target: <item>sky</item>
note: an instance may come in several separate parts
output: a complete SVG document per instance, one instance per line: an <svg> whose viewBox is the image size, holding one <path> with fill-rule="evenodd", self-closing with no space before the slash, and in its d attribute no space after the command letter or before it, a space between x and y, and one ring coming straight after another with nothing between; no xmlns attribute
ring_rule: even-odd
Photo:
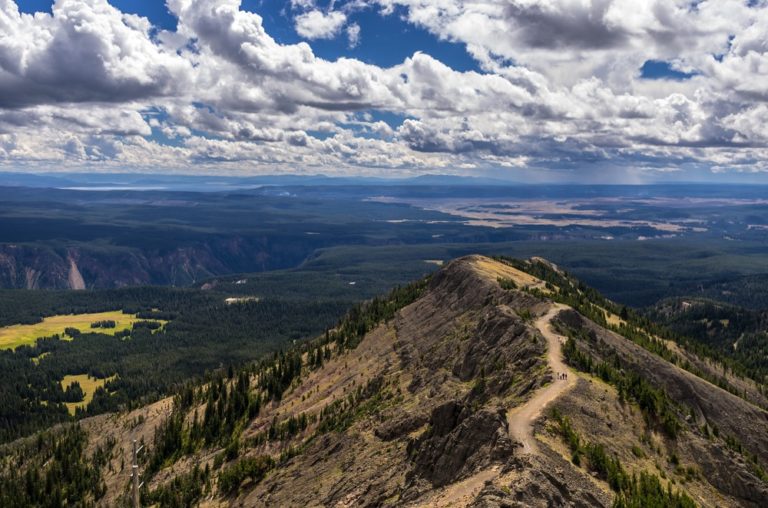
<svg viewBox="0 0 768 508"><path fill-rule="evenodd" d="M547 182L638 183L657 181L768 182L768 0L166 0L0 0L0 171L69 171L207 174L314 174L398 177L440 173Z"/></svg>

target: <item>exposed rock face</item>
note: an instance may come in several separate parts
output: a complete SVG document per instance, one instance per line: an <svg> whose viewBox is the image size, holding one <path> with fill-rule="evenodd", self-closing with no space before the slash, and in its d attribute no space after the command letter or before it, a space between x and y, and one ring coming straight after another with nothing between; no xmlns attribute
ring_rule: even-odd
<svg viewBox="0 0 768 508"><path fill-rule="evenodd" d="M48 288L65 289L69 288L69 264L65 258L48 249L15 245L0 245L0 287L7 288L25 288L29 289Z"/></svg>
<svg viewBox="0 0 768 508"><path fill-rule="evenodd" d="M81 273L80 272L76 262L71 255L68 258L70 267L68 276L68 280L70 289L79 290L85 289L85 283Z"/></svg>
<svg viewBox="0 0 768 508"><path fill-rule="evenodd" d="M495 461L505 460L513 455L514 447L507 430L506 414L504 410L493 411L485 409L473 411L471 407L462 403L450 401L434 409L429 422L429 430L410 445L408 451L414 466L410 476L415 479L426 479L435 487L441 487L450 483Z"/></svg>
<svg viewBox="0 0 768 508"><path fill-rule="evenodd" d="M547 455L539 457L514 457L508 462L505 470L507 478L510 478L510 488L500 488L498 484L492 483L486 484L469 506L473 508L516 508L564 506L578 508L606 507L611 505L611 496L596 487L591 478L579 473L560 457L553 455Z"/></svg>
<svg viewBox="0 0 768 508"><path fill-rule="evenodd" d="M390 441L405 436L410 433L415 431L424 426L428 421L425 415L421 414L414 415L404 414L392 418L391 420L386 421L374 430L375 436L384 441Z"/></svg>
<svg viewBox="0 0 768 508"><path fill-rule="evenodd" d="M0 244L0 288L53 289L113 288L149 284L183 286L209 277L237 272L253 272L295 266L303 259L300 253L292 258L284 255L274 256L271 247L256 241L248 241L238 238L229 238L170 248L166 250L127 248L95 248L87 246L74 246L63 248L23 245Z"/></svg>

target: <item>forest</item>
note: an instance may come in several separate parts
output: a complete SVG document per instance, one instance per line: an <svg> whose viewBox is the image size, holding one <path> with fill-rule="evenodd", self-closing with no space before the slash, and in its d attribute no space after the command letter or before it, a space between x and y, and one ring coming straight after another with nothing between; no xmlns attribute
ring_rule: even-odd
<svg viewBox="0 0 768 508"><path fill-rule="evenodd" d="M98 390L87 409L77 413L76 418L108 411L137 407L172 391L177 386L223 365L239 365L284 347L290 343L319 333L336 321L353 301L324 296L319 287L311 294L312 286L307 286L307 292L296 297L291 294L229 305L221 293L196 290L151 287L89 292L7 292L0 294L0 315L6 319L5 325L19 320L29 323L48 315L92 312L121 309L127 313L138 313L140 318L169 320L168 324L160 329L150 321L137 321L128 334L106 335L109 323L77 331L75 340L65 341L50 337L39 340L35 345L0 351L0 442L6 442L70 419L63 402L74 402L75 395L62 389L60 382L65 375L88 374L96 378L117 377Z"/></svg>
<svg viewBox="0 0 768 508"><path fill-rule="evenodd" d="M210 372L199 382L189 381L176 385L173 411L156 432L152 443L148 443L148 453L141 456L145 478L150 478L163 467L204 447L222 446L226 451L217 459L218 488L225 492L236 489L245 477L257 479L281 462L289 459L292 452L288 450L276 461L268 457L238 460L243 444L240 439L243 423L257 416L262 405L280 399L292 382L308 369L317 369L322 365L323 359L356 347L362 337L381 322L392 319L396 311L418 298L426 288L428 282L427 278L401 288L397 287L384 297L353 306L343 319L335 320L333 330L326 328L325 333L309 334L305 340L283 350L261 355L261 360ZM90 506L103 495L99 473L111 453L110 445L89 455L84 447L86 436L78 424L38 433L35 438L15 443L0 452L0 506ZM192 505L210 485L212 471L195 467L191 472L175 479L171 484L153 490L142 488L142 503L170 507ZM340 405L326 408L319 417L325 421L321 433L338 429L345 410L375 395L382 388L374 385L361 388ZM307 426L307 416L274 424L262 439L281 440ZM183 417L194 404L204 404L205 409L189 423ZM46 497L46 486L54 486L49 492L52 497Z"/></svg>
<svg viewBox="0 0 768 508"><path fill-rule="evenodd" d="M650 319L661 324L680 336L689 338L692 343L714 352L719 358L733 358L739 370L752 378L764 383L768 380L768 309L758 310L716 301L708 298L695 297L666 299L647 309L646 313Z"/></svg>

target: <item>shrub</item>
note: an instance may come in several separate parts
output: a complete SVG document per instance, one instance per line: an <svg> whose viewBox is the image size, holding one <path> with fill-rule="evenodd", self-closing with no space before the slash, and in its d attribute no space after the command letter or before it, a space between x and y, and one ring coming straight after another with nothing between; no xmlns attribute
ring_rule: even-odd
<svg viewBox="0 0 768 508"><path fill-rule="evenodd" d="M275 467L275 461L270 456L262 455L263 456L245 458L233 465L223 470L219 475L219 489L223 492L229 494L233 493L239 488L243 481L247 479L254 482L259 482L271 469Z"/></svg>

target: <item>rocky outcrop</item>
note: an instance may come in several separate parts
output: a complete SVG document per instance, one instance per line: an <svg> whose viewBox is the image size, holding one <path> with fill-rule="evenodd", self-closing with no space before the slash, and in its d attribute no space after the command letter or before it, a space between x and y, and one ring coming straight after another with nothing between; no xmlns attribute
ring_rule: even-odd
<svg viewBox="0 0 768 508"><path fill-rule="evenodd" d="M403 437L414 431L422 427L429 421L425 414L402 414L396 416L390 420L386 421L376 428L374 432L375 436L384 441L389 441Z"/></svg>
<svg viewBox="0 0 768 508"><path fill-rule="evenodd" d="M505 412L500 409L496 411L485 409L474 411L470 406L460 402L450 401L436 408L433 412L429 422L429 430L417 440L409 445L408 452L414 465L413 469L409 475L409 479L424 479L430 482L433 487L442 487L484 467L493 462L503 460L512 456L515 447L508 434Z"/></svg>
<svg viewBox="0 0 768 508"><path fill-rule="evenodd" d="M68 259L70 267L68 277L69 288L75 290L82 290L86 288L84 280L80 272L76 262L74 258L70 255Z"/></svg>
<svg viewBox="0 0 768 508"><path fill-rule="evenodd" d="M508 462L504 473L512 479L509 487L503 488L494 483L487 483L469 506L473 508L543 508L556 507L589 508L606 507L612 504L610 495L596 488L590 477L581 473L557 456L550 455L539 457L515 457Z"/></svg>

